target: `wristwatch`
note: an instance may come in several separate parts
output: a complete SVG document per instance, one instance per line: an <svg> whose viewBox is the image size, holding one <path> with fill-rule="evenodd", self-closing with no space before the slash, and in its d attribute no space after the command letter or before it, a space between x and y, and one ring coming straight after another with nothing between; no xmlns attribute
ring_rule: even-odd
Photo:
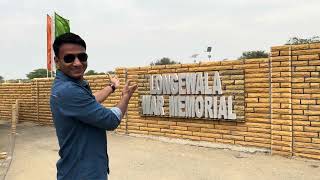
<svg viewBox="0 0 320 180"><path fill-rule="evenodd" d="M112 84L108 85L112 88L112 94L114 92L116 88L115 88L114 84L110 83Z"/></svg>

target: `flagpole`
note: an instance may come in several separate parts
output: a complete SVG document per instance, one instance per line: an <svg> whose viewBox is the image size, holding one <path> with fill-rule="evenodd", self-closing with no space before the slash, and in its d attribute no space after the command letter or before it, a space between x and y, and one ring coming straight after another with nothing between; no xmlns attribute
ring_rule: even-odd
<svg viewBox="0 0 320 180"><path fill-rule="evenodd" d="M55 16L53 12L52 21L52 46L53 44L53 43L55 39ZM55 67L54 64L55 63L54 60L54 56L53 47L52 49L52 56L51 61L52 59L51 63L52 61L51 66L51 77L53 77L53 68Z"/></svg>
<svg viewBox="0 0 320 180"><path fill-rule="evenodd" d="M48 40L48 13L46 16L46 24L47 38L47 42ZM49 69L48 71L48 62L46 63L47 69L46 67L47 71L47 79L48 77L49 71L48 73ZM47 55L48 51L48 47L47 48L47 54L46 52L47 58L47 62L48 60L48 53ZM48 41L46 45L48 46L48 45Z"/></svg>
<svg viewBox="0 0 320 180"><path fill-rule="evenodd" d="M50 24L52 24L52 22L50 23L50 21L51 21L50 17L51 18L47 13L46 18L46 38L47 40L46 45L47 49L46 53L47 51L46 55L47 55L46 57L47 61L46 65L47 73L47 79L49 76L49 70L48 65L49 61L51 64L51 53L49 58L48 56L48 50L49 48L51 52L51 47L50 49L51 44L50 39L48 37L49 32L51 33L50 31L52 30L48 28L52 28L50 27L52 26L48 27L49 25Z"/></svg>

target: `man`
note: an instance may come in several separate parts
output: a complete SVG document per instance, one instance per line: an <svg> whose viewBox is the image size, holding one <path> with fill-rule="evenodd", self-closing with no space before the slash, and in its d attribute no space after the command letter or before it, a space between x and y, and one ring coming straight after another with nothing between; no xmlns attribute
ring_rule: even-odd
<svg viewBox="0 0 320 180"><path fill-rule="evenodd" d="M93 94L87 82L83 78L87 65L86 42L77 35L72 33L66 33L56 38L53 47L55 55L54 59L57 67L57 73L52 87L50 103L53 119L60 148L59 152L60 158L57 163L57 180L107 180L109 171L108 162L107 147L106 130L113 130L117 128L121 121L122 117L125 113L130 99L138 85L129 86L129 82L123 87L121 100L116 106L110 109L106 108L100 104L119 86L119 80L116 78L111 78L111 83L97 93Z"/></svg>

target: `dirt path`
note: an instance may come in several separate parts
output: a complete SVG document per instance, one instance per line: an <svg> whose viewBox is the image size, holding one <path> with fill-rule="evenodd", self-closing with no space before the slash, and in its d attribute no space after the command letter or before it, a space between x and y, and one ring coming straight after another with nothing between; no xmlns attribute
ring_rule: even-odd
<svg viewBox="0 0 320 180"><path fill-rule="evenodd" d="M277 156L271 156L267 154L251 154L233 151L169 143L154 140L145 138L140 138L113 134L109 134L108 137L110 160L111 172L109 179L114 180L243 180L257 180L294 180L320 180L320 161L314 161L299 159L289 159ZM38 126L28 123L24 123L18 127L19 134L17 135L15 152L13 161L7 175L7 180L51 180L55 179L56 173L55 164L58 158L57 152L58 148L54 128L45 126Z"/></svg>

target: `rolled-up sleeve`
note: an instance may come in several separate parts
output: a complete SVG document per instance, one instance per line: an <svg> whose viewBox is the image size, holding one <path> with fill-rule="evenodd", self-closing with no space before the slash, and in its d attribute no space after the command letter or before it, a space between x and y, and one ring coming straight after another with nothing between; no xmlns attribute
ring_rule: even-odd
<svg viewBox="0 0 320 180"><path fill-rule="evenodd" d="M60 91L55 98L57 98L59 111L65 116L72 120L77 120L90 125L108 130L113 130L117 128L120 123L121 115L120 117L116 109L110 109L106 108L96 101L94 97L87 91L81 87L77 87L76 85L71 85L67 87L69 88L65 88Z"/></svg>
<svg viewBox="0 0 320 180"><path fill-rule="evenodd" d="M110 109L117 117L120 122L122 118L122 113L120 109L118 107L114 107Z"/></svg>

